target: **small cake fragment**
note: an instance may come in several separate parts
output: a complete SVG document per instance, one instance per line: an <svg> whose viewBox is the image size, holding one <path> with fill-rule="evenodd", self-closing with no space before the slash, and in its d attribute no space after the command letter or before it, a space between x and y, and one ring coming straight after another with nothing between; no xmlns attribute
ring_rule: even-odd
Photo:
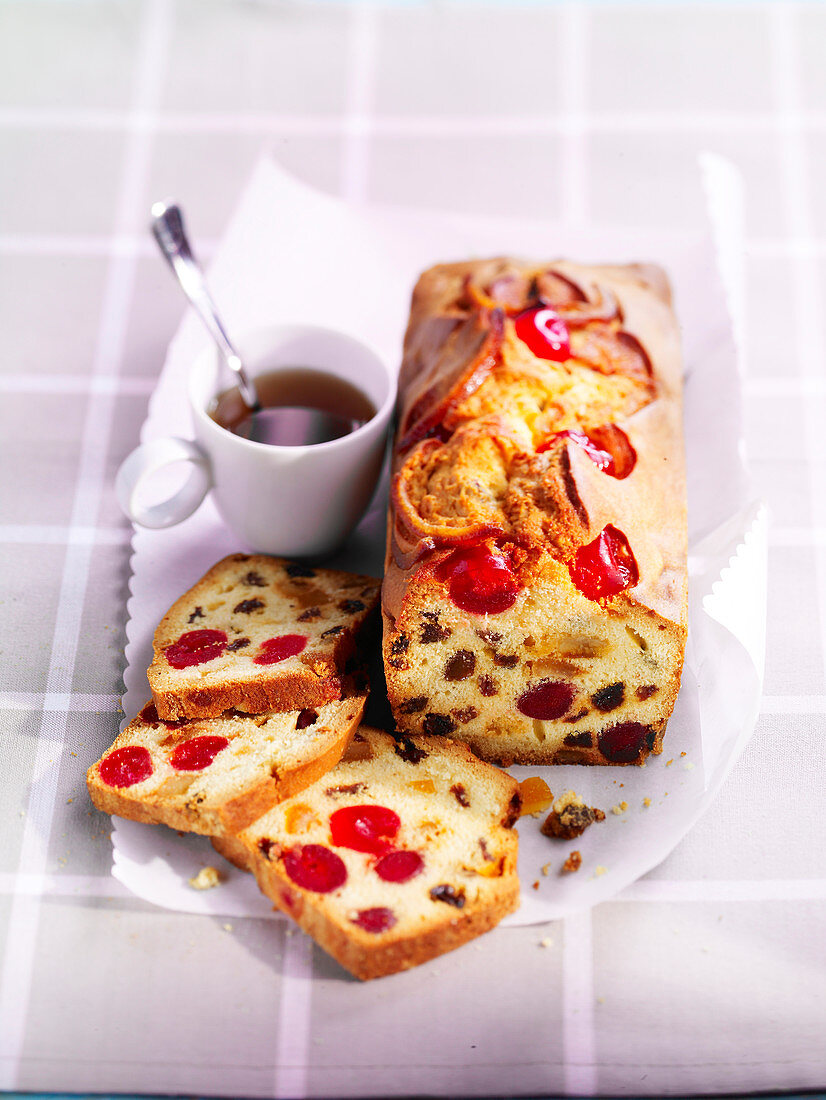
<svg viewBox="0 0 826 1100"><path fill-rule="evenodd" d="M221 876L219 871L213 866L205 866L194 876L188 880L189 884L193 889L201 891L210 889L219 885L221 881Z"/></svg>
<svg viewBox="0 0 826 1100"><path fill-rule="evenodd" d="M572 873L577 871L581 868L582 860L581 853L577 850L573 850L568 856L561 869L562 873Z"/></svg>
<svg viewBox="0 0 826 1100"><path fill-rule="evenodd" d="M437 735L399 738L362 725L353 739L357 748L319 781L266 813L236 837L263 892L321 946L356 977L365 980L407 969L457 947L491 928L518 906L519 890L516 868L518 837L513 827L521 806L515 779L474 757L466 746Z"/></svg>
<svg viewBox="0 0 826 1100"><path fill-rule="evenodd" d="M592 823L605 820L605 813L599 809L588 807L574 791L567 791L554 802L552 810L541 827L541 832L548 837L569 840L580 836Z"/></svg>

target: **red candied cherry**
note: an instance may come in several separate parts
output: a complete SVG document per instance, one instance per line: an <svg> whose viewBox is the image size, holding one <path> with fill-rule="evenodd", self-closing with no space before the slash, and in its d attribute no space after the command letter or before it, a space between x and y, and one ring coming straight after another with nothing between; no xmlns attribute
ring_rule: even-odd
<svg viewBox="0 0 826 1100"><path fill-rule="evenodd" d="M376 863L374 869L381 879L388 882L401 883L408 881L420 873L424 866L424 860L418 852L405 850L396 850L382 856Z"/></svg>
<svg viewBox="0 0 826 1100"><path fill-rule="evenodd" d="M398 833L401 823L399 815L394 811L386 807L374 805L344 806L331 814L329 823L333 845L380 856L388 852L392 846L391 842Z"/></svg>
<svg viewBox="0 0 826 1100"><path fill-rule="evenodd" d="M570 358L570 341L568 327L555 311L544 306L538 306L520 313L514 321L516 334L527 346L535 356L548 360L560 362Z"/></svg>
<svg viewBox="0 0 826 1100"><path fill-rule="evenodd" d="M306 635L287 634L265 640L261 645L258 653L254 659L254 663L261 665L268 665L280 662L290 657L295 656L302 652L308 643L308 639Z"/></svg>
<svg viewBox="0 0 826 1100"><path fill-rule="evenodd" d="M614 763L624 764L637 761L646 749L651 747L648 740L650 731L650 727L634 722L626 722L615 725L604 730L598 735L599 748L606 759Z"/></svg>
<svg viewBox="0 0 826 1100"><path fill-rule="evenodd" d="M449 582L449 594L453 603L462 610L475 614L498 614L512 607L516 600L519 588L510 564L501 550L496 546L479 545L455 550L437 566L437 578Z"/></svg>
<svg viewBox="0 0 826 1100"><path fill-rule="evenodd" d="M639 579L639 572L636 560L625 535L612 525L607 525L593 542L579 548L568 567L571 578L576 587L588 598L594 600L610 597L636 585Z"/></svg>
<svg viewBox="0 0 826 1100"><path fill-rule="evenodd" d="M625 432L614 424L609 424L592 430L589 435L575 429L567 429L554 433L537 448L537 454L547 451L558 438L567 438L581 447L598 468L610 476L620 480L629 476L636 463L637 455Z"/></svg>
<svg viewBox="0 0 826 1100"><path fill-rule="evenodd" d="M153 767L150 753L144 746L130 745L115 750L105 756L99 766L99 772L102 780L109 786L117 788L125 788L143 781L153 774Z"/></svg>
<svg viewBox="0 0 826 1100"><path fill-rule="evenodd" d="M180 744L174 749L169 758L169 762L174 769L184 771L199 771L211 765L214 759L229 743L228 738L217 735L207 735L192 738Z"/></svg>
<svg viewBox="0 0 826 1100"><path fill-rule="evenodd" d="M185 633L175 642L165 648L164 653L169 664L177 670L208 662L224 654L228 638L225 632L214 629L200 629Z"/></svg>
<svg viewBox="0 0 826 1100"><path fill-rule="evenodd" d="M391 909L384 907L375 907L358 911L356 917L352 918L352 922L367 932L378 934L391 929L397 922L397 918Z"/></svg>
<svg viewBox="0 0 826 1100"><path fill-rule="evenodd" d="M304 889L319 893L329 893L343 885L347 878L346 866L341 858L327 847L316 843L290 849L284 855L283 860L286 873L295 884Z"/></svg>
<svg viewBox="0 0 826 1100"><path fill-rule="evenodd" d="M517 700L517 709L529 718L550 721L560 718L569 710L575 694L575 687L568 682L546 679L538 682L521 694Z"/></svg>

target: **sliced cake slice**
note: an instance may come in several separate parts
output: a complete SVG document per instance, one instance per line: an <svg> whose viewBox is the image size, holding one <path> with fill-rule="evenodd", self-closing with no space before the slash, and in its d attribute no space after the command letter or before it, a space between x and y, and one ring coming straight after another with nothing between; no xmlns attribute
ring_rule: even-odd
<svg viewBox="0 0 826 1100"><path fill-rule="evenodd" d="M172 722L159 719L155 706L149 702L87 774L87 784L93 802L99 810L141 822L163 824L175 829L209 835L231 834L243 828L280 800L291 797L325 774L340 758L362 716L367 696L361 693L314 708L250 716L231 710L217 718Z"/></svg>
<svg viewBox="0 0 826 1100"><path fill-rule="evenodd" d="M488 930L518 906L519 886L516 871L518 837L512 827L520 812L517 782L501 770L478 760L464 745L436 736L395 739L392 735L363 726L357 731L342 761L320 781L267 812L232 842L246 849L248 862L263 892L333 957L359 979L369 979L407 969L454 948Z"/></svg>
<svg viewBox="0 0 826 1100"><path fill-rule="evenodd" d="M380 582L372 577L318 568L263 555L233 554L218 563L167 612L154 635L154 657L147 676L159 717L165 720L216 717L229 709L255 714L272 710L289 711L318 706L342 696L342 674L355 648L355 638L379 600Z"/></svg>

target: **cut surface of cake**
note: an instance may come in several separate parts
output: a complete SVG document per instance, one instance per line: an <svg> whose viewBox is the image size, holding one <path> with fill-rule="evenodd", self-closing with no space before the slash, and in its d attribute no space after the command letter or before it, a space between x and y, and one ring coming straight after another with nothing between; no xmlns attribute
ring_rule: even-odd
<svg viewBox="0 0 826 1100"><path fill-rule="evenodd" d="M324 774L338 762L361 718L367 695L357 692L341 700L302 710L251 715L230 711L216 718L172 722L160 719L153 703L148 704L87 773L87 784L93 803L102 811L142 822L163 824L176 829L214 836L234 833L251 823L275 803L296 794Z"/></svg>
<svg viewBox="0 0 826 1100"><path fill-rule="evenodd" d="M518 785L509 775L478 760L466 747L441 737L402 738L361 726L339 765L301 794L274 807L237 837L263 892L355 976L365 980L406 969L456 947L492 927L518 906L519 885L516 875L518 838L512 827L519 813Z"/></svg>
<svg viewBox="0 0 826 1100"><path fill-rule="evenodd" d="M378 601L380 583L372 577L318 568L263 555L234 554L221 561L171 607L154 634L154 657L147 676L159 717L166 720L217 716L231 708L250 714L315 707L341 697L342 678L355 647L355 638Z"/></svg>
<svg viewBox="0 0 826 1100"><path fill-rule="evenodd" d="M401 375L401 413L395 453L383 602L385 668L390 702L399 731L445 735L466 741L483 759L505 764L638 764L662 749L662 736L678 695L685 645L687 616L686 521L679 334L664 273L652 267L590 267L564 262L540 265L500 259L438 266L422 275L414 292Z"/></svg>

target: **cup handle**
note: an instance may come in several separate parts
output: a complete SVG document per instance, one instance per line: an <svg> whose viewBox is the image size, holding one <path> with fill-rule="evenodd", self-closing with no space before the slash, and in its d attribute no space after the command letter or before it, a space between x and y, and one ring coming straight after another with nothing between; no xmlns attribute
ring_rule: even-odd
<svg viewBox="0 0 826 1100"><path fill-rule="evenodd" d="M208 459L202 450L193 442L175 437L163 437L141 444L123 461L116 476L115 487L118 500L123 511L133 522L145 527L157 529L172 526L189 517L200 505L211 486L211 477ZM147 479L167 466L184 461L191 464L190 474L183 486L167 500L151 505L141 505L138 495Z"/></svg>

